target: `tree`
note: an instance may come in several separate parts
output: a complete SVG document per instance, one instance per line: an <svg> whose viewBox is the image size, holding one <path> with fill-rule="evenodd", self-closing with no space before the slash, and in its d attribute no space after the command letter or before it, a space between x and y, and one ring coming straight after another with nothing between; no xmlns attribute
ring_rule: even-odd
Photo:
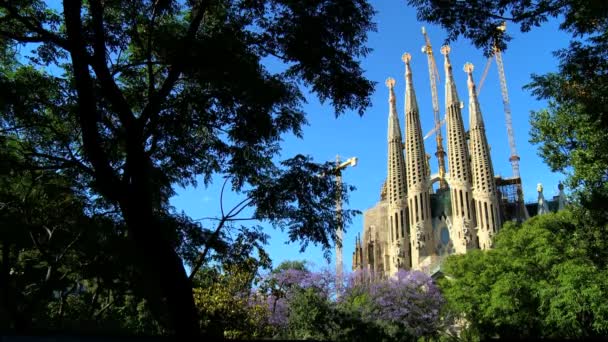
<svg viewBox="0 0 608 342"><path fill-rule="evenodd" d="M120 261L132 257L125 234L126 230L123 224L113 218L113 213L96 211L91 201L78 191L72 188L73 183L64 175L28 163L15 152L23 147L20 140L0 138L0 221L2 225L0 236L2 254L0 258L0 313L2 330L45 332L56 330L68 330L74 332L107 332L150 333L158 331L156 319L150 315L148 307L142 299L142 290L134 285L129 278L138 278L138 271Z"/></svg>
<svg viewBox="0 0 608 342"><path fill-rule="evenodd" d="M502 338L543 337L547 338L564 337L573 338L605 336L608 330L608 307L604 299L608 286L608 270L594 264L590 257L589 241L579 239L580 229L573 214L567 211L538 216L524 222L520 228L509 223L497 234L494 249L487 251L473 251L464 255L450 256L442 267L446 278L439 284L451 310L465 319L469 326L469 331L482 340L498 336Z"/></svg>
<svg viewBox="0 0 608 342"><path fill-rule="evenodd" d="M357 312L363 321L376 325L382 328L388 339L398 340L436 336L442 327L440 314L444 303L443 298L437 287L429 276L419 271L408 271L400 270L395 276L387 279L371 277L363 272L354 273L345 292L340 298L341 310Z"/></svg>
<svg viewBox="0 0 608 342"><path fill-rule="evenodd" d="M454 41L461 35L468 39L478 48L482 48L487 55L491 55L495 44L502 51L507 50L507 44L512 38L509 34L496 29L504 22L511 22L518 25L522 32L527 32L534 28L540 26L551 18L560 18L561 22L560 29L571 32L576 38L603 32L608 24L608 4L601 0L546 0L534 2L530 0L506 0L497 2L489 0L453 1L421 0L405 0L417 10L417 19L440 25L448 32L447 42Z"/></svg>
<svg viewBox="0 0 608 342"><path fill-rule="evenodd" d="M256 302L253 297L256 293L252 291L253 284L260 281L255 265L256 261L252 258L248 263L225 265L222 269L212 268L207 268L197 276L198 283L194 290L195 302L199 311L203 329L214 333L216 338L223 338L252 339L268 337L272 336L273 328L268 322L270 311L266 304Z"/></svg>
<svg viewBox="0 0 608 342"><path fill-rule="evenodd" d="M265 305L269 313L267 324L273 328L271 337L282 339L308 339L338 341L366 341L372 339L381 340L386 337L383 330L374 322L365 321L359 312L352 310L347 310L336 299L335 275L327 270L319 272L307 270L303 261L286 261L276 267L253 293L253 307L260 305Z"/></svg>
<svg viewBox="0 0 608 342"><path fill-rule="evenodd" d="M332 163L316 164L302 155L276 164L273 158L279 153L281 135L290 131L299 136L306 120L301 108L304 99L298 85L308 86L323 101L330 101L338 115L351 108L364 113L374 84L363 77L358 59L370 51L364 45L367 31L374 29L372 8L363 0L344 1L326 0L306 2L278 0L260 1L215 0L183 1L65 0L62 9L48 7L45 2L35 0L0 1L0 44L6 57L17 44L31 46L34 50L2 70L0 77L1 108L0 125L3 135L18 136L27 142L19 152L33 164L62 172L99 207L117 211L127 230L134 252L129 260L143 275L137 278L158 318L166 306L169 331L187 335L198 333L198 321L189 278L182 263L196 264L192 251L224 247L232 242L222 239L225 225L204 229L168 208L174 185L196 185L196 177L201 175L207 185L214 174L227 175L232 189L247 196L242 206L255 206L255 219L268 221L288 231L292 241L319 243L328 251L337 234L333 203L337 190L330 178L315 175L332 173ZM266 69L261 59L271 56L285 65L284 72L274 73ZM153 288L143 284L159 284L159 292L150 292ZM242 236L247 236L248 227L241 227ZM346 220L353 212L345 211ZM349 187L344 187L343 198Z"/></svg>

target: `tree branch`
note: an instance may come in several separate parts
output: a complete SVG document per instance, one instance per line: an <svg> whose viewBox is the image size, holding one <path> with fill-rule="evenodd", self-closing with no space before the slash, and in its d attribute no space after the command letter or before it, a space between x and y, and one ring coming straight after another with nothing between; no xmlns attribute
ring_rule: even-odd
<svg viewBox="0 0 608 342"><path fill-rule="evenodd" d="M90 0L91 13L93 24L94 38L93 42L94 52L92 60L92 64L94 71L101 83L101 90L110 103L125 127L127 134L131 133L134 126L135 119L129 105L123 95L121 91L115 82L108 68L106 57L106 49L105 34L103 20L103 8L99 0Z"/></svg>
<svg viewBox="0 0 608 342"><path fill-rule="evenodd" d="M65 49L65 50L69 50L70 46L69 41L54 34L44 29L42 25L38 22L32 23L28 18L21 16L18 12L16 8L10 6L10 1L2 0L0 3L0 7L6 9L10 16L15 19L22 24L27 28L32 31L38 34L42 38L46 41L51 42Z"/></svg>
<svg viewBox="0 0 608 342"><path fill-rule="evenodd" d="M71 165L75 166L79 168L83 171L90 175L94 175L94 171L90 168L85 165L81 162L75 159L67 159L55 156L37 152L30 152L25 154L35 157L39 157L63 163L63 165L58 166L62 168L66 165Z"/></svg>
<svg viewBox="0 0 608 342"><path fill-rule="evenodd" d="M93 166L96 178L99 182L99 190L111 200L117 200L120 196L120 186L117 178L109 163L109 158L101 146L100 137L97 127L97 111L92 82L87 62L88 57L82 35L83 28L80 17L82 4L82 0L65 0L63 4L66 29L70 47L70 52L75 81L75 86L78 97L78 111L79 121L82 131L82 139L86 156Z"/></svg>
<svg viewBox="0 0 608 342"><path fill-rule="evenodd" d="M247 197L230 210L227 215L222 215L222 218L219 219L218 225L215 230L206 242L204 249L197 259L189 277L191 282L193 278L198 271L204 262L207 254L213 242L215 242L221 230L224 226L226 222L230 221L249 220L256 219L254 218L242 218L244 219L233 218L236 216L245 208L251 204L252 200L250 197ZM227 183L225 181L224 185Z"/></svg>
<svg viewBox="0 0 608 342"><path fill-rule="evenodd" d="M155 0L152 6L152 16L148 26L147 39L147 46L146 50L147 58L148 86L148 102L150 102L155 92L155 80L153 67L152 54L152 32L157 13L157 6L160 0Z"/></svg>
<svg viewBox="0 0 608 342"><path fill-rule="evenodd" d="M178 61L170 67L168 76L167 77L159 90L151 100L145 107L139 119L142 128L150 120L154 121L160 109L161 104L169 94L173 88L181 73L183 66ZM198 9L194 8L191 10L194 14L193 18L188 28L186 35L183 40L181 46L181 53L186 54L190 43L195 37L197 32L200 27L208 4L206 0L201 0ZM151 124L153 127L154 123Z"/></svg>
<svg viewBox="0 0 608 342"><path fill-rule="evenodd" d="M17 35L11 32L5 31L0 31L0 36L4 36L10 39L15 40L19 42L25 43L36 42L44 42L47 40L46 39L40 36L29 36Z"/></svg>

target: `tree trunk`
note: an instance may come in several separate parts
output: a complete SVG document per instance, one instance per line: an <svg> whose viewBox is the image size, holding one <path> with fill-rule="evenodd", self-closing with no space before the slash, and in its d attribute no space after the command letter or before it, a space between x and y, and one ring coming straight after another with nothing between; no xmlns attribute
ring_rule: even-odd
<svg viewBox="0 0 608 342"><path fill-rule="evenodd" d="M165 298L172 327L176 335L187 336L200 335L200 331L197 313L195 308L191 283L188 278L181 259L169 241L162 237L166 235L160 222L154 217L152 208L142 205L147 201L131 193L125 204L121 205L122 211L137 251L140 268L145 275L145 281L150 281L160 285L161 296ZM160 298L147 298L151 302L158 302Z"/></svg>

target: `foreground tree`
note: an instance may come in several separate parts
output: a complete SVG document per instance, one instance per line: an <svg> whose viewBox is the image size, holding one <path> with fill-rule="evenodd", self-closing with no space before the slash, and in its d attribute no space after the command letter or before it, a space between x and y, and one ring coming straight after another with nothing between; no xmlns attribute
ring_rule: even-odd
<svg viewBox="0 0 608 342"><path fill-rule="evenodd" d="M358 313L363 321L376 325L382 328L387 339L400 340L414 338L437 336L444 326L440 316L444 302L443 297L431 278L422 272L400 270L394 277L386 279L377 279L364 272L358 272L353 275L345 292L340 298L340 306L343 310Z"/></svg>
<svg viewBox="0 0 608 342"><path fill-rule="evenodd" d="M61 9L51 8L44 1L0 1L0 46L8 59L15 46L34 43L32 52L4 67L0 75L2 135L17 136L27 142L17 152L36 166L58 170L74 181L74 187L95 201L98 207L118 210L119 219L124 221L135 251L129 261L141 271L140 284L159 284L157 292L155 286L143 286L158 317L167 309L170 330L182 334L195 334L200 331L189 278L182 263L196 264L198 250L204 251L202 261L210 249L224 247L222 229L231 225L202 229L170 210L167 203L175 185L195 185L199 175L207 184L215 173L228 175L232 190L247 196L242 206L255 206L254 219L266 219L277 226L288 229L291 241L314 242L328 249L335 238L333 207L336 189L330 178L314 177L321 173L331 174L331 163L319 165L300 155L277 165L272 160L278 154L281 134L291 132L299 136L306 120L301 108L303 97L297 86L306 85L324 101L330 101L338 114L352 108L362 113L369 104L372 83L364 78L357 59L369 52L364 46L367 31L373 29L371 8L364 0L343 1L323 0L308 2L275 0L263 1L180 1L65 0ZM285 71L273 73L265 68L261 60L269 56L285 64ZM251 237L246 226L240 230L244 237ZM236 218L227 214L223 222Z"/></svg>
<svg viewBox="0 0 608 342"><path fill-rule="evenodd" d="M557 337L580 338L605 336L608 331L608 305L604 299L608 289L608 270L604 267L599 267L592 262L589 242L581 239L579 223L569 211L533 217L519 228L508 223L496 237L495 248L488 251L477 251L448 258L443 268L446 278L439 284L452 311L466 320L470 334L482 340L498 336L502 338L553 338Z"/></svg>
<svg viewBox="0 0 608 342"><path fill-rule="evenodd" d="M97 211L90 200L72 188L73 182L65 175L29 164L14 151L23 145L19 140L0 138L0 221L2 225L0 232L1 249L0 264L0 329L35 332L69 330L75 332L102 332L106 331L142 333L158 332L155 318L151 316L146 304L142 299L143 291L130 280L139 277L139 272L130 265L120 261L133 257L126 238L124 225L112 219L113 213Z"/></svg>

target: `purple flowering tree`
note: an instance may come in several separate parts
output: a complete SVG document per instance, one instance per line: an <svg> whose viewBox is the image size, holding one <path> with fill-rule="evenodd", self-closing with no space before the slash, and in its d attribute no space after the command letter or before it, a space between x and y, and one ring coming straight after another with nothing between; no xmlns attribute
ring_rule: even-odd
<svg viewBox="0 0 608 342"><path fill-rule="evenodd" d="M378 323L382 325L393 325L406 330L408 334L415 336L427 336L435 333L439 330L441 318L440 313L444 300L437 287L429 276L421 272L400 270L395 276L387 279L380 278L364 272L356 272L351 275L348 284L340 298L343 307L347 307L358 312L364 320Z"/></svg>
<svg viewBox="0 0 608 342"><path fill-rule="evenodd" d="M335 293L335 276L331 271L325 270L318 272L309 271L305 269L283 269L278 272L270 273L263 282L263 285L256 289L250 300L251 305L259 305L263 302L268 309L268 324L279 330L286 329L288 322L290 301L296 293L296 291L312 288L324 298L331 299Z"/></svg>
<svg viewBox="0 0 608 342"><path fill-rule="evenodd" d="M441 327L441 318L440 313L444 300L431 278L422 272L401 270L393 277L387 279L361 271L352 273L348 278L340 293L336 293L335 275L330 271L313 272L305 269L283 269L267 275L261 286L250 296L251 306L264 307L267 314L265 323L274 330L274 336L292 336L287 333L289 329L293 329L294 317L290 317L294 299L305 290L313 290L326 303L334 318L339 317L349 317L350 327L354 324L368 327L360 331L372 331L368 329L379 329L390 339L399 339L435 335ZM340 328L342 323L338 319L334 325ZM302 305L302 298L300 295L298 303ZM306 315L297 317L306 320Z"/></svg>

